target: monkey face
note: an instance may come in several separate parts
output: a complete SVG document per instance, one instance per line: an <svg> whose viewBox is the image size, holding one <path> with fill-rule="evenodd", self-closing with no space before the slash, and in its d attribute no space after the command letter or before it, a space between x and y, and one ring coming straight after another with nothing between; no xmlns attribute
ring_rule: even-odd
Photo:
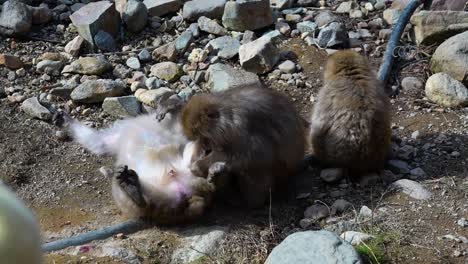
<svg viewBox="0 0 468 264"><path fill-rule="evenodd" d="M220 106L208 95L200 95L192 97L184 107L182 111L182 125L185 133L189 140L197 140L203 137L209 137L212 133L213 128L215 127L220 117Z"/></svg>

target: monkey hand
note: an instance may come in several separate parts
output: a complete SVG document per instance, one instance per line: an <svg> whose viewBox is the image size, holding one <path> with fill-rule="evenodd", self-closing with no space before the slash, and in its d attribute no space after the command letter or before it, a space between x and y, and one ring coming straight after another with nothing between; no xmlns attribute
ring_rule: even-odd
<svg viewBox="0 0 468 264"><path fill-rule="evenodd" d="M183 100L176 94L174 94L164 101L162 98L158 104L156 111L156 119L159 123L160 122L165 118L166 114L171 113L175 113L181 110L184 104Z"/></svg>
<svg viewBox="0 0 468 264"><path fill-rule="evenodd" d="M216 179L221 175L223 175L227 173L228 169L226 163L227 162L215 162L209 167L207 179L209 183L215 183Z"/></svg>
<svg viewBox="0 0 468 264"><path fill-rule="evenodd" d="M142 194L141 186L139 182L138 176L135 171L128 169L128 166L121 166L116 169L114 173L114 177L115 177L120 187L135 203L137 205L141 208L146 207L146 202Z"/></svg>
<svg viewBox="0 0 468 264"><path fill-rule="evenodd" d="M59 111L55 112L52 118L52 123L56 126L61 128L65 126L71 122L72 120L70 116L66 113L62 111Z"/></svg>

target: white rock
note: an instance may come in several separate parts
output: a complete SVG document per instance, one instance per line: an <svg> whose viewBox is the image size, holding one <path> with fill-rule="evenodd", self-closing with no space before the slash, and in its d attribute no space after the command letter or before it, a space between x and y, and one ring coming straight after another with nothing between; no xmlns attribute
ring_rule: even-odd
<svg viewBox="0 0 468 264"><path fill-rule="evenodd" d="M406 179L402 179L393 183L390 187L391 190L396 190L401 191L411 197L415 199L422 200L427 200L431 198L432 197L432 193L425 188L420 184L414 181Z"/></svg>
<svg viewBox="0 0 468 264"><path fill-rule="evenodd" d="M376 238L374 236L367 234L359 232L353 231L346 231L340 235L341 238L350 243L354 246L359 245L363 242L365 242L374 238Z"/></svg>
<svg viewBox="0 0 468 264"><path fill-rule="evenodd" d="M430 100L442 106L449 107L455 107L464 106L468 105L468 89L460 82L451 77L449 74L440 72L433 75L427 80L425 89L426 95Z"/></svg>

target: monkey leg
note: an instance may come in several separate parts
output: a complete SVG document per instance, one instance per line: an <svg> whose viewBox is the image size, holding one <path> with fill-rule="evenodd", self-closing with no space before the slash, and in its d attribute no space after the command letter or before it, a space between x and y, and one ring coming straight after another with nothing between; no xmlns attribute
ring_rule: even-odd
<svg viewBox="0 0 468 264"><path fill-rule="evenodd" d="M117 168L114 173L114 177L113 181L117 184L112 186L114 187L119 188L122 193L134 203L139 207L143 208L146 207L146 202L143 196L141 186L139 182L138 176L135 171L129 170L127 166L123 166Z"/></svg>

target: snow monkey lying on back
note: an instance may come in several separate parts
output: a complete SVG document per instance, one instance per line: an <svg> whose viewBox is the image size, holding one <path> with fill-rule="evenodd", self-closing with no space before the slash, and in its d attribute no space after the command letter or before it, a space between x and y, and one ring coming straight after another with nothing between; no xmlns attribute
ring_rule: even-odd
<svg viewBox="0 0 468 264"><path fill-rule="evenodd" d="M178 116L169 115L163 122L157 122L154 115L145 115L116 122L112 127L98 131L90 128L70 118L62 113L57 119L62 119L67 126L75 140L92 152L99 155L107 154L116 156L118 169L114 173L112 184L112 192L114 200L123 213L132 217L148 217L159 223L168 224L196 218L202 215L206 207L210 202L214 187L206 178L197 177L192 174L189 168L195 145L183 135Z"/></svg>
<svg viewBox="0 0 468 264"><path fill-rule="evenodd" d="M378 80L370 67L366 58L351 50L343 50L332 54L328 59L324 75L324 84L318 95L317 102L314 106L311 121L311 131L310 136L313 154L322 162L329 166L347 169L351 176L358 176L370 172L379 172L384 166L390 146L391 136L391 129L390 104L389 99L384 90L383 84Z"/></svg>

